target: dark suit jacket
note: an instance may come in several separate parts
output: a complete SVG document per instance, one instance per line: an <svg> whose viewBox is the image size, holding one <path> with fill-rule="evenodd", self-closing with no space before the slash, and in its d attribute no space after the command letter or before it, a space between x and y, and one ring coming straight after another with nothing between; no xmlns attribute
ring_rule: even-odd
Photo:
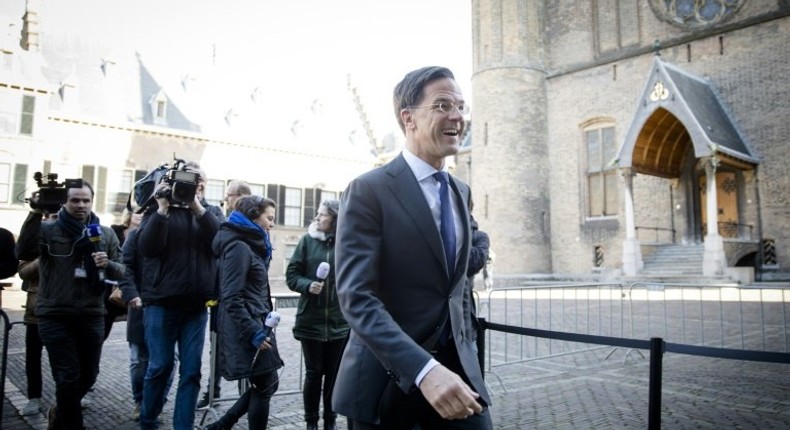
<svg viewBox="0 0 790 430"><path fill-rule="evenodd" d="M466 273L471 242L469 209L470 193L469 187L455 178L451 178L451 187L457 198L464 228L459 238L462 247L452 279L448 278L441 238L423 193L406 161L401 154L388 164L365 174L351 182L343 195L338 220L336 251L338 293L342 309L352 331L341 361L333 396L333 409L339 413L363 422L377 423L379 400L388 381L393 378L404 393L416 390L414 379L432 356L420 344L437 331L448 307L454 341L465 372L476 392L480 393L487 405L490 401L482 377L472 333L471 311Z"/></svg>

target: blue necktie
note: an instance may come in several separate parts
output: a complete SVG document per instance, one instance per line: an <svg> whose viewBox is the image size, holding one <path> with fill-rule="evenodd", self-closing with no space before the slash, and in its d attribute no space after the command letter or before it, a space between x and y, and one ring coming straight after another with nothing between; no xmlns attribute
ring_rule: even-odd
<svg viewBox="0 0 790 430"><path fill-rule="evenodd" d="M456 254L456 235L450 196L449 193L449 176L447 172L440 171L433 174L433 176L440 184L440 188L439 192L440 196L441 213L440 220L440 233L444 246L447 265L448 276L452 278L455 270Z"/></svg>

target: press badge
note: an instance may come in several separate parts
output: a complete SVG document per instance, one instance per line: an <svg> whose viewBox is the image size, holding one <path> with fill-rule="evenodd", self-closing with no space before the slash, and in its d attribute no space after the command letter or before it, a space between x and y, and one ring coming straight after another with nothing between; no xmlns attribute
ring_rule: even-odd
<svg viewBox="0 0 790 430"><path fill-rule="evenodd" d="M87 278L87 273L83 266L80 266L75 268L74 274L74 278L82 279Z"/></svg>

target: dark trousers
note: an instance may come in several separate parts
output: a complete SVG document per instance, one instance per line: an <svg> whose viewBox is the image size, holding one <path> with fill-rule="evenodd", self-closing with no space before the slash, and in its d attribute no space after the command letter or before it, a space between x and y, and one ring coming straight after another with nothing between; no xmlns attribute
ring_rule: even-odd
<svg viewBox="0 0 790 430"><path fill-rule="evenodd" d="M42 394L42 370L41 372L43 346L39 332L38 324L26 324L25 345L25 368L27 380L27 395L28 399L41 398Z"/></svg>
<svg viewBox="0 0 790 430"><path fill-rule="evenodd" d="M309 423L317 423L319 419L319 406L322 395L322 379L323 381L323 400L324 404L323 417L324 421L332 423L336 420L336 415L331 408L332 400L332 393L337 373L338 364L345 344L345 338L328 341L302 340L301 342L306 371L303 392L303 396L305 415L305 421Z"/></svg>
<svg viewBox="0 0 790 430"><path fill-rule="evenodd" d="M424 397L419 389L407 394L403 393L397 386L391 386L387 396L389 400L387 405L383 405L381 418L382 424L376 425L357 421L353 421L353 430L413 430L418 424L420 429L455 430L492 430L492 423L488 408L484 408L483 413L461 420L445 420L437 413ZM435 359L449 369L461 376L465 383L470 384L463 371L453 342L450 342L434 355Z"/></svg>
<svg viewBox="0 0 790 430"><path fill-rule="evenodd" d="M104 320L102 315L88 316L39 317L39 330L42 342L47 349L53 377L56 386L57 422L60 429L83 429L83 419L80 402L97 377L104 332Z"/></svg>
<svg viewBox="0 0 790 430"><path fill-rule="evenodd" d="M271 398L277 390L279 383L279 376L276 370L270 372L252 377L250 381L252 385L228 410L219 421L223 424L222 428L231 429L246 412L248 415L248 425L250 429L267 429Z"/></svg>

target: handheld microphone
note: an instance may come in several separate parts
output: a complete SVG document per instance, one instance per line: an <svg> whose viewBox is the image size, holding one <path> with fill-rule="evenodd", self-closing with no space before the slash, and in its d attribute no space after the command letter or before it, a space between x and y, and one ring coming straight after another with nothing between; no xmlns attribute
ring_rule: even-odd
<svg viewBox="0 0 790 430"><path fill-rule="evenodd" d="M271 336L273 329L277 327L280 321L280 314L275 311L271 311L267 316L264 322L264 341ZM251 372L254 367L256 361L261 351L260 349L257 349L253 358L251 366Z"/></svg>
<svg viewBox="0 0 790 430"><path fill-rule="evenodd" d="M330 269L330 265L326 262L322 262L318 267L316 273L317 278L322 282L328 277Z"/></svg>
<svg viewBox="0 0 790 430"><path fill-rule="evenodd" d="M264 323L264 338L269 338L273 330L277 327L280 321L280 314L275 311L271 311L267 316Z"/></svg>
<svg viewBox="0 0 790 430"><path fill-rule="evenodd" d="M323 286L323 284L326 279L329 275L330 267L329 263L325 262L321 262L318 267L316 272L316 276ZM322 306L322 295L318 295L318 304Z"/></svg>
<svg viewBox="0 0 790 430"><path fill-rule="evenodd" d="M101 228L99 224L91 224L87 226L87 235L94 247L94 252L102 252L101 245L101 240L102 232ZM106 279L106 272L104 268L97 268L98 278L100 282L104 283Z"/></svg>

